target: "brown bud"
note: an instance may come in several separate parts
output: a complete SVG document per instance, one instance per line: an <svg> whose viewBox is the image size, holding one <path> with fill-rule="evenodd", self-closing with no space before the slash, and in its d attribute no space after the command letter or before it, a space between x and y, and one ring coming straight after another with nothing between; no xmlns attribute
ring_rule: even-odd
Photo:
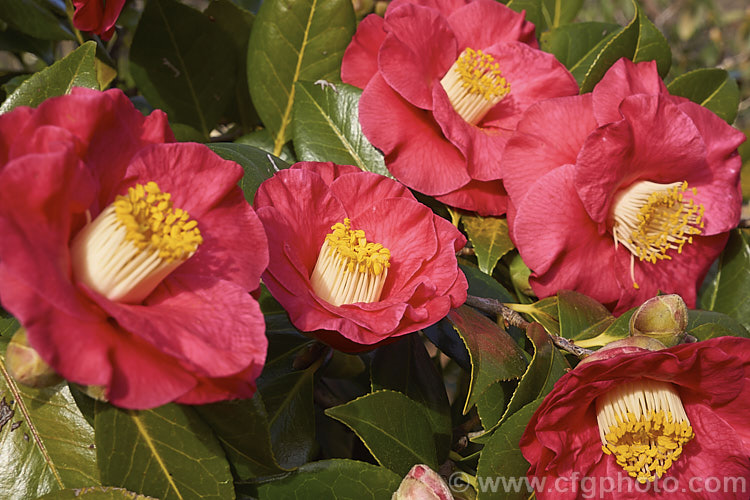
<svg viewBox="0 0 750 500"><path fill-rule="evenodd" d="M39 354L29 345L25 328L20 328L13 336L7 348L5 358L7 370L14 379L19 383L30 387L41 388L59 384L63 380L39 355Z"/></svg>
<svg viewBox="0 0 750 500"><path fill-rule="evenodd" d="M661 341L666 347L671 347L680 343L685 339L688 316L687 305L679 295L673 294L654 297L641 305L636 311L631 318L629 327L631 336L645 336Z"/></svg>
<svg viewBox="0 0 750 500"><path fill-rule="evenodd" d="M400 485L398 490L392 495L392 500L453 500L453 496L448 486L439 475L426 465L418 464L413 466Z"/></svg>

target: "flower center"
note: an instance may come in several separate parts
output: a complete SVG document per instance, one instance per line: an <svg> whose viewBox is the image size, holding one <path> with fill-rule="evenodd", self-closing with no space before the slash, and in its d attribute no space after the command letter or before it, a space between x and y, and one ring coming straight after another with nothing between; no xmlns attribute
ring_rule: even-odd
<svg viewBox="0 0 750 500"><path fill-rule="evenodd" d="M639 288L634 278L634 259L655 263L660 260L673 258L666 253L673 249L681 253L684 245L693 243L693 235L702 234L704 209L703 204L696 204L693 198L685 199L684 195L688 190L688 182L679 182L668 184L660 184L642 180L632 185L618 194L612 207L612 232L616 249L619 243L626 247L631 253L631 276L635 289ZM690 191L694 197L697 193L696 187Z"/></svg>
<svg viewBox="0 0 750 500"><path fill-rule="evenodd" d="M615 457L617 463L631 476L641 483L652 482L663 475L681 455L684 445L695 436L679 396L673 385L663 382L642 380L624 384L597 398L596 404L597 420L604 453Z"/></svg>
<svg viewBox="0 0 750 500"><path fill-rule="evenodd" d="M476 51L467 47L460 55L440 82L446 92L455 111L467 122L475 125L497 104L510 93L510 85L501 74L498 63L494 62L494 57L479 50Z"/></svg>
<svg viewBox="0 0 750 500"><path fill-rule="evenodd" d="M138 303L143 301L163 279L194 254L203 239L195 221L182 209L173 209L170 193L162 192L154 181L144 185L138 184L128 189L127 195L119 195L96 219L85 226L74 239L71 246L71 256L73 273L77 280L111 300L128 303Z"/></svg>
<svg viewBox="0 0 750 500"><path fill-rule="evenodd" d="M352 230L350 221L347 217L343 223L337 223L331 227L332 232L327 235L320 250L317 262L310 279L312 288L319 297L336 306L361 302L368 303L378 301L384 285L390 265L390 251L381 244L367 241L363 230Z"/></svg>

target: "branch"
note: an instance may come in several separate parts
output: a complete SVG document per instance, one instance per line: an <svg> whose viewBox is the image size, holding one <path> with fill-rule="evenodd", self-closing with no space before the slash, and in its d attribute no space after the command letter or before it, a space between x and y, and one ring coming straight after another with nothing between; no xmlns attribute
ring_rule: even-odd
<svg viewBox="0 0 750 500"><path fill-rule="evenodd" d="M483 311L502 317L507 324L517 327L525 331L530 324L521 315L504 304L494 299L472 296L467 296L466 305L471 306ZM555 346L564 351L574 355L580 358L584 358L593 353L594 351L578 346L572 341L566 338L552 334L548 334Z"/></svg>

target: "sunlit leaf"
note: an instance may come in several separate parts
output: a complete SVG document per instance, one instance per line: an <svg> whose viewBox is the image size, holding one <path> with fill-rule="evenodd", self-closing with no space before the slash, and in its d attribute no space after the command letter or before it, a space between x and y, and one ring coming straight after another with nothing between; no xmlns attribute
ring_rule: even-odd
<svg viewBox="0 0 750 500"><path fill-rule="evenodd" d="M707 108L732 125L737 115L741 96L737 82L732 78L726 70L715 68L704 68L685 73L677 77L668 85L668 89L671 94L685 97Z"/></svg>
<svg viewBox="0 0 750 500"><path fill-rule="evenodd" d="M513 310L526 314L535 321L539 323L550 333L560 335L560 327L558 315L559 313L558 300L556 296L552 296L530 304L506 304Z"/></svg>
<svg viewBox="0 0 750 500"><path fill-rule="evenodd" d="M701 307L706 310L721 312L733 318L750 331L750 230L746 229L731 231L728 244L720 257L717 273L701 297Z"/></svg>
<svg viewBox="0 0 750 500"><path fill-rule="evenodd" d="M572 291L563 290L557 293L560 330L560 336L576 340L585 332L589 335L603 331L615 321L614 316L601 304L588 296Z"/></svg>
<svg viewBox="0 0 750 500"><path fill-rule="evenodd" d="M306 82L296 82L295 87L294 121L293 136L294 148L299 159L303 161L329 161L339 164L358 166L363 170L389 176L382 153L373 147L362 132L358 116L358 104L362 90L342 83L333 84Z"/></svg>
<svg viewBox="0 0 750 500"><path fill-rule="evenodd" d="M567 23L573 20L583 4L583 0L511 0L507 2L507 6L518 12L526 11L527 19L535 25L537 34L547 30Z"/></svg>
<svg viewBox="0 0 750 500"><path fill-rule="evenodd" d="M95 423L97 456L103 483L165 500L190 498L217 499L234 499L233 479L222 448L210 429L191 408L174 404L169 404L155 409L138 411L119 409L107 404L97 402Z"/></svg>
<svg viewBox="0 0 750 500"><path fill-rule="evenodd" d="M47 98L70 93L73 87L85 87L99 90L95 64L96 43L91 40L51 66L40 71L26 80L5 100L0 108L0 114L5 113L19 106L25 106L36 107Z"/></svg>
<svg viewBox="0 0 750 500"><path fill-rule="evenodd" d="M339 81L339 75L341 60L355 30L355 18L351 0L265 0L262 5L255 20L250 38L247 63L249 90L254 105L265 126L271 130L274 141L273 153L278 157L284 144L292 138L293 107L295 100L295 83L299 81Z"/></svg>
<svg viewBox="0 0 750 500"><path fill-rule="evenodd" d="M557 59L569 69L585 58L603 39L621 28L621 26L612 23L592 22L583 22L563 25L541 34L540 39L540 45L542 49L555 55Z"/></svg>
<svg viewBox="0 0 750 500"><path fill-rule="evenodd" d="M423 463L436 470L438 463L430 423L422 406L400 392L381 390L361 397L342 405L327 409L325 414L345 424L353 430L380 464L392 470L401 476L405 476L414 464Z"/></svg>
<svg viewBox="0 0 750 500"><path fill-rule="evenodd" d="M47 494L39 498L39 500L75 500L79 499L88 500L156 500L151 497L134 493L125 489L106 486L90 486L92 487L62 490Z"/></svg>
<svg viewBox="0 0 750 500"><path fill-rule="evenodd" d="M500 258L515 247L510 237L506 218L463 215L461 219L465 230L474 248L480 270L486 274L491 275Z"/></svg>

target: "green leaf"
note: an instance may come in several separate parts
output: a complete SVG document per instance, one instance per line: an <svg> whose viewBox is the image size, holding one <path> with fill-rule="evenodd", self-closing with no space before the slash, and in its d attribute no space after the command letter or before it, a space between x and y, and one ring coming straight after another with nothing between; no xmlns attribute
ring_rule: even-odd
<svg viewBox="0 0 750 500"><path fill-rule="evenodd" d="M44 4L49 2L34 0L1 0L0 5L0 19L4 21L19 31L38 39L47 40L73 40L74 36L66 22L59 18Z"/></svg>
<svg viewBox="0 0 750 500"><path fill-rule="evenodd" d="M504 421L524 406L538 398L542 398L551 391L556 381L570 369L569 365L565 357L554 345L546 331L538 323L531 323L525 332L534 346L534 354L531 362L522 377L509 403L505 413L500 421Z"/></svg>
<svg viewBox="0 0 750 500"><path fill-rule="evenodd" d="M563 290L557 293L560 330L560 336L575 340L579 339L584 331L588 336L597 331L602 332L616 320L605 307L594 299L573 291Z"/></svg>
<svg viewBox="0 0 750 500"><path fill-rule="evenodd" d="M558 316L559 315L558 298L556 296L543 299L531 304L505 304L509 307L514 310L528 315L535 321L541 324L550 334L560 335L560 328Z"/></svg>
<svg viewBox="0 0 750 500"><path fill-rule="evenodd" d="M258 148L271 154L273 154L273 138L267 129L260 129L244 135L234 141L235 144L246 144ZM276 156L290 165L298 161L291 147L291 143L289 143L284 145L280 154Z"/></svg>
<svg viewBox="0 0 750 500"><path fill-rule="evenodd" d="M35 107L48 98L70 93L73 87L85 87L99 90L95 64L96 42L88 41L65 57L51 66L40 71L25 81L5 100L0 108L0 114L5 113L19 106L26 106Z"/></svg>
<svg viewBox="0 0 750 500"><path fill-rule="evenodd" d="M441 463L448 457L452 434L452 428L449 402L442 377L427 353L422 338L417 334L412 334L403 337L398 341L377 349L371 363L371 384L373 392L382 389L387 389L397 391L405 395L415 402L421 405L430 422L437 454L437 463Z"/></svg>
<svg viewBox="0 0 750 500"><path fill-rule="evenodd" d="M474 405L478 397L493 384L499 381L519 378L526 369L526 358L525 354L505 330L474 309L467 306L462 306L449 312L447 318L461 337L469 352L471 361L471 379L468 397L463 409L464 415Z"/></svg>
<svg viewBox="0 0 750 500"><path fill-rule="evenodd" d="M512 294L501 285L498 281L479 270L478 268L459 264L460 269L465 275L469 284L468 294L475 296L495 299L504 302L511 302L515 300Z"/></svg>
<svg viewBox="0 0 750 500"><path fill-rule="evenodd" d="M248 78L250 94L254 105L265 126L271 130L274 141L274 154L278 156L284 144L292 138L291 128L295 98L295 83L299 81L315 81L320 80L339 81L340 66L344 51L350 42L355 30L355 18L351 0L265 0L260 8L251 33L247 58Z"/></svg>
<svg viewBox="0 0 750 500"><path fill-rule="evenodd" d="M583 4L583 0L510 0L507 4L507 6L518 12L525 10L527 19L535 25L537 33L571 22L573 20Z"/></svg>
<svg viewBox="0 0 750 500"><path fill-rule="evenodd" d="M726 70L715 68L704 68L685 73L677 77L668 85L668 89L671 94L684 97L711 110L731 125L737 116L741 96L737 82L732 78Z"/></svg>
<svg viewBox="0 0 750 500"><path fill-rule="evenodd" d="M7 371L3 360L0 364L0 442L0 489L4 498L33 498L52 491L100 484L94 447L94 431L80 412L67 386L63 384L41 389L35 389L16 384Z"/></svg>
<svg viewBox="0 0 750 500"><path fill-rule="evenodd" d="M224 159L236 162L243 168L244 174L239 184L249 204L253 203L255 193L262 182L273 176L278 170L288 168L288 164L282 160L260 149L248 145L231 143L212 143L207 146Z"/></svg>
<svg viewBox="0 0 750 500"><path fill-rule="evenodd" d="M120 487L164 500L191 498L217 499L234 498L234 492L232 476L222 448L209 428L191 408L174 404L170 404L151 410L123 410L97 401L95 423L97 456L104 484Z"/></svg>
<svg viewBox="0 0 750 500"><path fill-rule="evenodd" d="M468 236L474 248L480 270L490 276L500 258L515 247L510 237L506 218L487 217L464 215L461 220Z"/></svg>
<svg viewBox="0 0 750 500"><path fill-rule="evenodd" d="M480 456L477 471L478 490L477 500L496 499L511 499L526 500L532 497L533 490L528 489L524 486L529 464L523 456L520 450L519 442L531 417L544 399L540 398L526 405L509 418L488 440L484 447ZM512 484L518 484L521 488L505 487Z"/></svg>
<svg viewBox="0 0 750 500"><path fill-rule="evenodd" d="M279 480L260 485L257 491L257 499L262 500L274 500L284 498L293 498L297 500L317 500L324 499L347 500L390 500L392 495L398 488L402 477L385 468L362 462L351 460L334 459L308 463L293 473Z"/></svg>
<svg viewBox="0 0 750 500"><path fill-rule="evenodd" d="M720 312L732 317L750 331L750 230L744 229L739 229L731 232L727 245L719 259L717 274L709 284L701 299L701 307L706 310Z"/></svg>
<svg viewBox="0 0 750 500"><path fill-rule="evenodd" d="M248 480L256 477L277 474L285 471L276 461L272 446L267 412L259 392L251 399L220 402L207 405L198 405L194 407L197 412L212 429L222 446L230 463L233 467L236 477L242 480Z"/></svg>
<svg viewBox="0 0 750 500"><path fill-rule="evenodd" d="M313 377L322 360L320 359L307 369L294 371L271 379L267 378L267 371L258 381L258 388L263 398L267 412L273 450L279 464L286 469L293 469L311 460L315 445L315 425L313 399Z"/></svg>
<svg viewBox="0 0 750 500"><path fill-rule="evenodd" d="M400 476L405 476L414 464L423 463L437 470L438 463L430 423L421 405L399 392L387 390L381 390L361 397L342 405L327 409L325 414L340 421L352 429L379 463L395 472Z"/></svg>
<svg viewBox="0 0 750 500"><path fill-rule="evenodd" d="M93 486L83 488L62 490L47 494L39 498L39 500L75 500L81 498L85 500L154 500L153 497L149 497L131 492L125 489L106 486Z"/></svg>
<svg viewBox="0 0 750 500"><path fill-rule="evenodd" d="M614 63L621 58L628 58L636 62L655 59L659 73L663 77L668 71L671 64L671 52L665 39L645 15L639 5L635 4L635 15L626 27L606 37L590 51L569 70L580 84L582 93L590 92Z"/></svg>
<svg viewBox="0 0 750 500"><path fill-rule="evenodd" d="M750 334L746 328L735 319L725 314L713 311L688 310L688 323L686 327L687 333L695 336L700 340L727 335L746 338L750 338Z"/></svg>
<svg viewBox="0 0 750 500"><path fill-rule="evenodd" d="M540 39L540 46L542 50L552 53L559 61L569 69L585 58L604 38L619 30L621 26L612 23L594 22L582 22L571 24L563 25L541 34Z"/></svg>
<svg viewBox="0 0 750 500"><path fill-rule="evenodd" d="M363 170L391 176L385 166L383 154L371 145L362 132L358 116L358 105L362 90L342 83L334 84L318 84L310 82L296 82L295 87L293 142L298 158L302 161L329 161L340 164L357 166Z"/></svg>
<svg viewBox="0 0 750 500"><path fill-rule="evenodd" d="M576 345L586 348L594 348L601 347L611 342L625 338L629 335L629 325L630 319L637 309L637 306L617 317L607 328L601 331L600 324L596 324L580 333L575 340Z"/></svg>
<svg viewBox="0 0 750 500"><path fill-rule="evenodd" d="M134 35L130 51L130 70L139 90L154 107L162 109L169 115L170 121L188 125L199 131L206 139L226 108L235 87L237 62L237 55L226 47L233 47L233 40L218 26L201 13L175 0L148 0Z"/></svg>

